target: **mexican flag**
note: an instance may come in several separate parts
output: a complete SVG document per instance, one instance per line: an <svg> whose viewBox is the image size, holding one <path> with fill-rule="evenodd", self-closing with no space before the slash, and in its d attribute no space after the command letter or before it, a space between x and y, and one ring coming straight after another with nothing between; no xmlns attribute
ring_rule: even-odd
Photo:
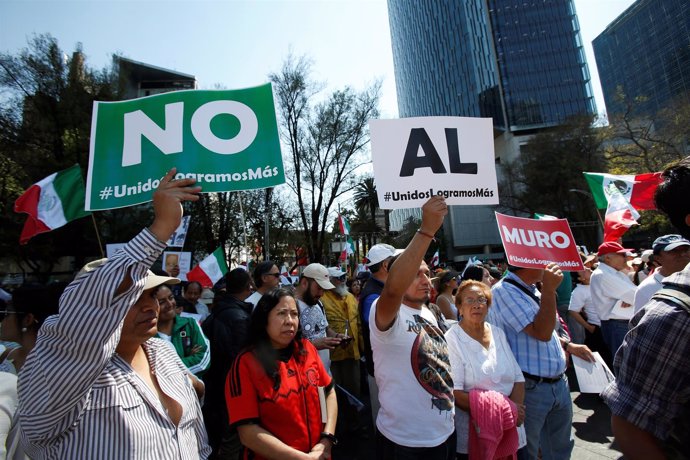
<svg viewBox="0 0 690 460"><path fill-rule="evenodd" d="M350 226L348 222L342 215L338 214L339 223L340 233L344 235L349 235L350 233Z"/></svg>
<svg viewBox="0 0 690 460"><path fill-rule="evenodd" d="M354 241L348 235L347 241L346 241L342 251L341 250L340 260L346 260L346 258L350 255L354 254Z"/></svg>
<svg viewBox="0 0 690 460"><path fill-rule="evenodd" d="M590 188L598 209L607 209L609 196L608 191L610 184L614 184L623 196L635 210L649 210L656 209L654 202L654 194L661 180L661 173L649 173L637 175L614 175L603 173L591 173L585 172L584 174Z"/></svg>
<svg viewBox="0 0 690 460"><path fill-rule="evenodd" d="M429 267L431 268L435 268L439 266L440 265L440 261L439 250L436 250L436 251L433 255L429 263Z"/></svg>
<svg viewBox="0 0 690 460"><path fill-rule="evenodd" d="M20 236L20 244L26 244L33 236L50 231L63 226L69 222L92 214L85 210L85 188L80 167L76 164L69 168L50 175L27 189L15 202L14 210L18 213L27 213L28 217Z"/></svg>
<svg viewBox="0 0 690 460"><path fill-rule="evenodd" d="M618 241L622 236L631 226L636 225L639 214L624 197L615 184L609 184L609 201L606 213L604 225L604 241Z"/></svg>
<svg viewBox="0 0 690 460"><path fill-rule="evenodd" d="M204 259L193 269L187 273L187 281L197 281L205 288L211 288L217 282L227 273L228 269L222 248L219 247L210 255Z"/></svg>

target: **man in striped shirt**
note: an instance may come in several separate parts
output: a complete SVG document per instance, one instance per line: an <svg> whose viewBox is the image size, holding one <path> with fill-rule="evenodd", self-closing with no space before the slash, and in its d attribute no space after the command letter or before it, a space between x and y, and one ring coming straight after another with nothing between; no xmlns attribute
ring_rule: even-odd
<svg viewBox="0 0 690 460"><path fill-rule="evenodd" d="M155 275L148 269L166 248L165 243L179 225L182 215L181 201L197 200L200 187L194 187L191 179L173 180L176 171L173 167L163 178L153 197L154 221L106 263L79 275L66 289L60 300L60 314L47 319L39 333L36 346L30 355L19 378L19 427L26 452L31 458L80 459L190 459L207 458L210 453L198 399L186 369L172 348L162 340L155 338L160 307L154 294L154 289L162 283L179 280Z"/></svg>

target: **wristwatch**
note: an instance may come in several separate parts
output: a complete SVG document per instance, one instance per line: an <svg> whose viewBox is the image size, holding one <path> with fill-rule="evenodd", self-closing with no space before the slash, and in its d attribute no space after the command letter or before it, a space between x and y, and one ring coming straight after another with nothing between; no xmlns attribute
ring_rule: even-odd
<svg viewBox="0 0 690 460"><path fill-rule="evenodd" d="M325 432L321 432L319 440L320 439L325 439L329 440L332 444L334 446L338 445L338 440L336 436L334 434L327 432L323 431Z"/></svg>
<svg viewBox="0 0 690 460"><path fill-rule="evenodd" d="M569 339L564 339L565 341L562 345L563 350L567 352L567 349L571 342Z"/></svg>

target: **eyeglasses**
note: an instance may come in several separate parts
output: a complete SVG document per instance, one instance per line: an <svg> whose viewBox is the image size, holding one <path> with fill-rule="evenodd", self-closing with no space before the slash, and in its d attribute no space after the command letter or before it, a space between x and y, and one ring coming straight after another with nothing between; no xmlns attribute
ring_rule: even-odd
<svg viewBox="0 0 690 460"><path fill-rule="evenodd" d="M472 305L479 304L485 305L488 303L488 299L484 297L480 297L476 299L472 298L470 298L464 299L462 302L468 305Z"/></svg>
<svg viewBox="0 0 690 460"><path fill-rule="evenodd" d="M15 311L3 310L1 311L0 312L0 322L4 320L6 316L14 314L22 314L25 312Z"/></svg>

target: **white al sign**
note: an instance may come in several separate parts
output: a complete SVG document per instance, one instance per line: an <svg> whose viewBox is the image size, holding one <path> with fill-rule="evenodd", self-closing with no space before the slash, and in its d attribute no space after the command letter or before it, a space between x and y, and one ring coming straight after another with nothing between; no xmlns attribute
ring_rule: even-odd
<svg viewBox="0 0 690 460"><path fill-rule="evenodd" d="M488 118L448 117L421 117L387 120L370 120L371 146L374 174L380 209L396 209L420 207L433 195L443 195L448 205L498 205L498 193L494 155L492 119Z"/></svg>

